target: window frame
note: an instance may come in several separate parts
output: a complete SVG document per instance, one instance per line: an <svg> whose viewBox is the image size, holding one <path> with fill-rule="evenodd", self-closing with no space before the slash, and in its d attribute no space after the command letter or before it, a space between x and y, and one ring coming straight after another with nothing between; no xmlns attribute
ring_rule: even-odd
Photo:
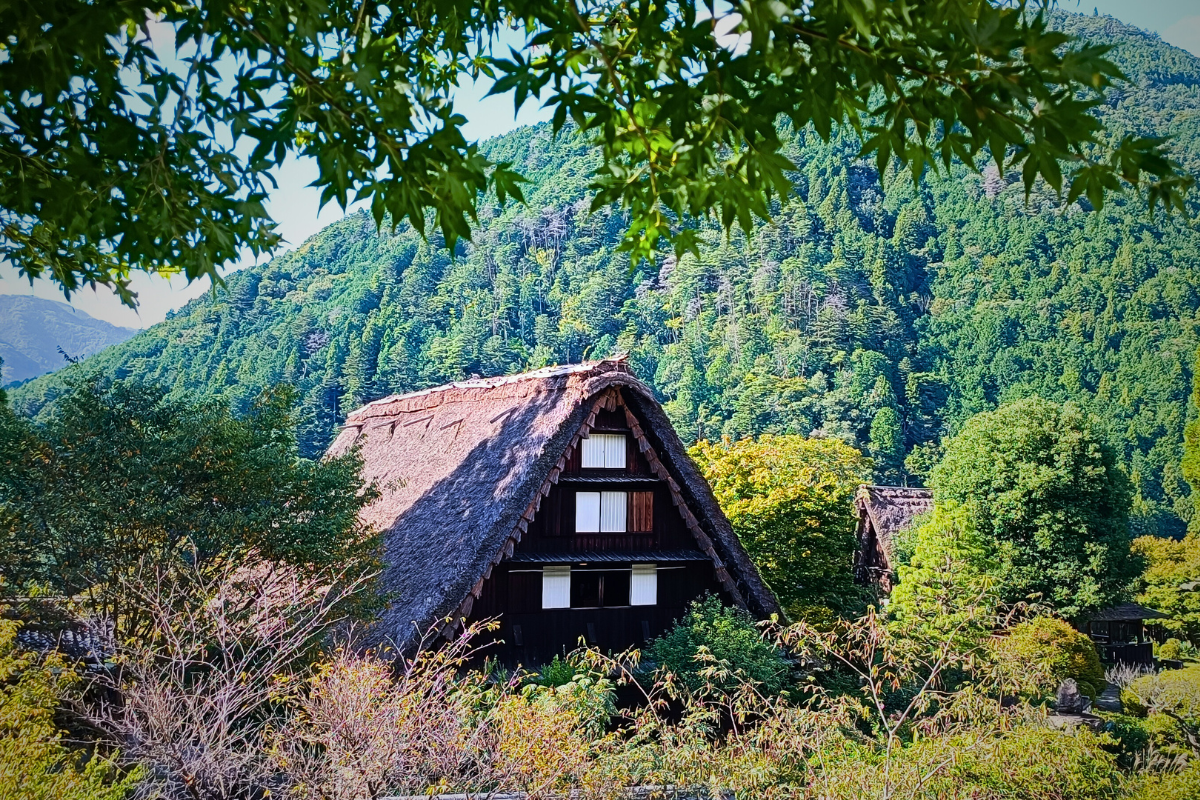
<svg viewBox="0 0 1200 800"><path fill-rule="evenodd" d="M591 433L581 441L580 468L585 469L626 470L627 466L628 438L626 434L617 432L598 432Z"/></svg>
<svg viewBox="0 0 1200 800"><path fill-rule="evenodd" d="M605 490L588 491L580 490L575 492L575 533L595 534L600 533L628 533L629 521L628 516L629 492L624 490L609 491Z"/></svg>

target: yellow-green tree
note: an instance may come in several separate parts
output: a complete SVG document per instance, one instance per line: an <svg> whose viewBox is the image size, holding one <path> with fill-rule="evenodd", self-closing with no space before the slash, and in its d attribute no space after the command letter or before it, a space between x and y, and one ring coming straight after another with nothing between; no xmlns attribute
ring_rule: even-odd
<svg viewBox="0 0 1200 800"><path fill-rule="evenodd" d="M1153 536L1143 536L1133 541L1132 551L1146 560L1146 567L1139 582L1138 602L1167 614L1170 618L1159 621L1166 629L1193 642L1200 641L1200 534L1194 531L1179 541Z"/></svg>
<svg viewBox="0 0 1200 800"><path fill-rule="evenodd" d="M872 463L857 450L838 440L767 434L757 439L716 443L701 441L691 450L739 538L787 612L795 618L822 614L821 607L839 613L851 610L862 596L852 582L852 566L856 544L852 499L858 486L871 476Z"/></svg>
<svg viewBox="0 0 1200 800"><path fill-rule="evenodd" d="M967 509L951 504L939 504L921 523L905 534L901 549L910 552L897 567L897 584L892 592L888 606L889 616L899 624L909 638L942 640L948 635L965 643L986 633L991 621L988 609L995 607L995 547L980 534Z"/></svg>

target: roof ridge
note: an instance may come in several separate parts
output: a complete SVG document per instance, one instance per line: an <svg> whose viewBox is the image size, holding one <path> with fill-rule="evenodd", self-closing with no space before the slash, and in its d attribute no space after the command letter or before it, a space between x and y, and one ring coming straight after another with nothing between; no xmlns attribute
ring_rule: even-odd
<svg viewBox="0 0 1200 800"><path fill-rule="evenodd" d="M458 381L402 394L393 394L367 403L354 410L347 418L368 416L370 410L399 402L423 398L446 392L498 388L523 382L591 373L602 374L614 372L631 373L627 365L627 354L621 354L610 358L563 365L554 365L521 373Z"/></svg>

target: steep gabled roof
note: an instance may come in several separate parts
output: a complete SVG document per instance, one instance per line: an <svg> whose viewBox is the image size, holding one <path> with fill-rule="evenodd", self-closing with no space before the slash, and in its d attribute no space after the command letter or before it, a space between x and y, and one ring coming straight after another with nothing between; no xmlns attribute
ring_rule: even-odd
<svg viewBox="0 0 1200 800"><path fill-rule="evenodd" d="M856 506L860 512L866 514L880 539L890 546L892 537L897 533L910 527L916 517L931 510L934 504L932 493L929 489L888 486L874 486L864 485L859 488L855 501Z"/></svg>
<svg viewBox="0 0 1200 800"><path fill-rule="evenodd" d="M591 427L600 408L626 407L632 430L653 469L666 479L700 549L714 561L719 578L733 597L761 616L779 612L777 601L762 582L701 475L649 389L629 372L622 359L548 368L519 375L468 381L375 401L353 412L329 452L336 456L357 445L364 459L363 479L376 485L381 495L363 511L363 519L385 533L382 587L392 598L376 629L376 637L403 647L441 620L468 614L493 566L510 554L565 465L566 454Z"/></svg>
<svg viewBox="0 0 1200 800"><path fill-rule="evenodd" d="M856 573L860 580L877 582L886 591L890 590L889 573L891 569L896 534L912 526L916 517L931 510L934 504L930 490L904 487L862 485L858 491L854 502L859 516L858 532L859 551L856 557Z"/></svg>

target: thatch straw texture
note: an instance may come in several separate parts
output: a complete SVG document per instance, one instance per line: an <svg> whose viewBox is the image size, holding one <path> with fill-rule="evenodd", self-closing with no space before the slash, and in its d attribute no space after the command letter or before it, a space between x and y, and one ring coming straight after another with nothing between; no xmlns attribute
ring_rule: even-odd
<svg viewBox="0 0 1200 800"><path fill-rule="evenodd" d="M887 486L861 486L857 494L855 503L860 515L866 515L881 541L890 553L891 543L895 534L910 527L916 517L931 510L933 506L932 492L928 489Z"/></svg>
<svg viewBox="0 0 1200 800"><path fill-rule="evenodd" d="M469 381L375 401L353 412L329 452L338 455L357 445L364 459L363 479L378 486L380 497L363 511L364 520L385 533L383 587L391 602L375 627L373 639L409 648L419 633L448 618L447 634L461 615L468 614L493 566L510 555L550 486L563 468L568 451L587 431L600 407L614 407L618 400L646 424L634 432L652 464L661 461L686 519L690 519L699 550L709 554L731 595L762 617L779 611L776 600L763 584L705 482L649 389L629 373L623 361L605 361L545 369L508 377Z"/></svg>

